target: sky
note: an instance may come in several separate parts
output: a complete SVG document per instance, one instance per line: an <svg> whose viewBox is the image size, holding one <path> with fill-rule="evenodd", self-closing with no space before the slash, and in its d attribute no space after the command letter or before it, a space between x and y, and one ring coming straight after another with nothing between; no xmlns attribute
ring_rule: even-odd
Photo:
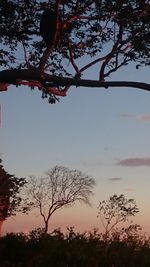
<svg viewBox="0 0 150 267"><path fill-rule="evenodd" d="M99 201L107 199L114 194L124 194L126 198L134 198L140 211L133 221L141 225L144 232L150 233L149 227L150 223L150 174L150 146L149 142L150 130L150 93L139 89L127 88L111 88L107 89L99 88L94 88L72 87L67 96L61 99L59 103L52 105L48 104L47 100L43 100L38 90L31 91L29 87L22 86L17 88L10 86L7 92L1 92L0 96L1 114L0 141L0 151L4 166L7 171L19 177L29 177L30 175L43 176L44 172L56 165L62 165L72 169L78 169L92 176L96 181L96 186L94 190L94 196L92 199L92 208L78 203L73 207L63 209L55 213L50 222L50 230L60 227L64 229L69 226L74 226L78 231L91 230L96 226L101 232L102 228L100 221L97 217L97 208ZM32 211L29 215L18 214L17 216L9 218L5 223L3 229L3 233L12 231L17 232L27 232L34 228L43 226L42 220L36 211ZM144 68L137 70L131 65L120 70L111 77L111 80L120 80L141 81L149 83L149 68ZM89 70L90 75L94 77L94 70Z"/></svg>

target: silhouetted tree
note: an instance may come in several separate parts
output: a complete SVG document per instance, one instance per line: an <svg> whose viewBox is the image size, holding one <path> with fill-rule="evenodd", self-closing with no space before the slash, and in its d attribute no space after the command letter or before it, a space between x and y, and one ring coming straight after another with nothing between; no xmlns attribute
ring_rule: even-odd
<svg viewBox="0 0 150 267"><path fill-rule="evenodd" d="M85 174L78 170L71 170L65 167L61 166L56 166L47 172L45 177L36 179L38 178L31 176L28 182L27 190L27 194L32 205L34 207L38 208L41 216L42 216L44 223L45 232L48 232L48 227L49 221L54 212L59 209L70 206L74 204L78 201L90 205L90 198L93 194L92 190L95 184L95 182L93 178Z"/></svg>
<svg viewBox="0 0 150 267"><path fill-rule="evenodd" d="M139 210L134 199L128 199L122 194L118 196L115 194L108 199L109 200L104 200L99 202L98 211L98 217L100 218L102 225L104 229L105 230L104 235L106 239L108 238L110 233L115 229L118 224L122 223L127 222L130 217L135 216L135 214L139 212Z"/></svg>
<svg viewBox="0 0 150 267"><path fill-rule="evenodd" d="M0 235L1 233L1 228L4 221L9 217L16 214L16 212L20 210L25 211L25 207L21 207L21 203L22 199L20 193L21 190L25 184L26 183L25 178L18 178L6 172L2 164L2 160L0 158Z"/></svg>
<svg viewBox="0 0 150 267"><path fill-rule="evenodd" d="M90 87L132 87L150 90L150 85L145 83L133 81L108 81L108 77L121 68L131 63L138 69L142 66L150 66L150 4L148 0L142 0L129 1L117 0L113 1L105 0L88 0L84 1L80 0L55 0L44 1L34 0L22 1L6 0L0 0L0 22L1 26L0 37L1 44L0 55L0 63L1 67L0 76L0 91L5 91L12 84L17 86L22 85L27 85L32 88L37 87L42 93L43 98L48 97L50 103L55 103L59 96L65 96L71 85ZM94 67L97 72L97 80L86 80L80 78L89 69ZM41 21L41 33L47 44L46 48L43 40L40 35L40 19ZM44 31L43 25L47 24ZM53 37L50 39L48 33ZM54 13L51 13L53 7ZM91 76L94 74L91 70Z"/></svg>

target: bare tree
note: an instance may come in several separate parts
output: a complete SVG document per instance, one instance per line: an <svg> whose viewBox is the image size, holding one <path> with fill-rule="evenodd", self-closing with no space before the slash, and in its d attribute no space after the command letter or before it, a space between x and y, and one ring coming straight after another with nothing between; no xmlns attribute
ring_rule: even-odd
<svg viewBox="0 0 150 267"><path fill-rule="evenodd" d="M38 179L34 176L30 176L28 184L28 189L27 189L30 200L32 203L33 207L38 208L41 216L42 216L44 223L45 234L48 230L49 221L54 212L59 209L63 207L67 207L73 205L76 201L82 202L86 204L91 205L90 198L93 194L92 190L95 184L95 182L93 178L85 174L78 170L71 170L65 167L61 166L56 166L50 170L46 171L46 176Z"/></svg>
<svg viewBox="0 0 150 267"><path fill-rule="evenodd" d="M109 200L104 200L101 202L99 202L98 211L98 218L99 216L103 227L105 230L104 236L106 239L108 238L111 231L115 229L117 225L123 222L127 222L129 218L129 217L134 216L137 212L138 214L139 210L134 199L126 199L124 195L122 194L118 196L115 194L108 199Z"/></svg>

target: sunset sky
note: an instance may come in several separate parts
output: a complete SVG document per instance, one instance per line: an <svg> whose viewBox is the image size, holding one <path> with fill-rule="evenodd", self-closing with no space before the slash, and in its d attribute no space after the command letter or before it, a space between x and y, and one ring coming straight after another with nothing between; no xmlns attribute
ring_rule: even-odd
<svg viewBox="0 0 150 267"><path fill-rule="evenodd" d="M96 185L92 208L79 204L74 207L58 211L54 216L50 224L50 230L61 226L63 230L68 226L74 226L78 230L88 230L98 226L101 230L101 223L97 218L97 208L99 200L103 200L114 194L123 194L128 198L134 198L141 212L135 217L134 222L138 223L143 227L143 231L150 233L149 227L150 223L150 148L149 140L150 136L150 92L143 91L138 89L126 88L103 89L79 88L72 87L67 97L61 99L59 103L52 105L48 104L46 100L41 100L41 94L37 90L32 91L27 87L20 87L16 88L11 86L8 91L0 94L1 114L1 124L0 133L1 151L0 151L4 166L7 171L20 177L22 176L27 177L33 174L37 176L43 175L45 171L57 165L62 165L74 169L76 168L94 177L96 181ZM25 216L21 215L8 219L3 228L3 232L12 231L26 231L43 225L41 219L34 210L31 215ZM137 70L131 66L123 69L112 76L110 80L124 80L149 82L149 68L144 68Z"/></svg>

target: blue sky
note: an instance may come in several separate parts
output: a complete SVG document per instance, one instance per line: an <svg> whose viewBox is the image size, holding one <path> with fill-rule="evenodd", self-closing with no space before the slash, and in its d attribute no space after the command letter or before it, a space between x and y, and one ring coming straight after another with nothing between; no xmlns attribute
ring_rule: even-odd
<svg viewBox="0 0 150 267"><path fill-rule="evenodd" d="M139 214L135 219L136 222L142 225L144 231L149 231L150 217L150 210L149 212L150 200L149 194L150 186L150 147L149 143L150 129L150 93L142 90L129 88L110 88L106 90L102 88L78 88L72 87L67 97L61 99L59 103L52 105L48 104L46 100L42 100L40 92L36 91L32 91L27 87L20 87L16 88L11 86L7 92L2 92L0 96L1 112L1 126L0 130L1 154L3 161L6 170L18 176L23 176L27 177L33 174L39 176L52 167L56 165L63 165L73 169L76 168L94 177L96 181L95 195L93 199L93 208L86 207L79 204L72 208L66 209L57 213L53 218L51 223L51 227L65 227L69 225L73 225L78 229L91 229L96 226L100 228L100 223L96 217L97 213L98 200L106 199L115 193L124 195L135 199L140 210ZM4 231L25 231L41 224L40 217L34 214L25 217L21 215L8 219L4 227ZM138 71L130 66L123 69L112 76L111 80L122 80L141 81L149 83L149 68L144 68Z"/></svg>

